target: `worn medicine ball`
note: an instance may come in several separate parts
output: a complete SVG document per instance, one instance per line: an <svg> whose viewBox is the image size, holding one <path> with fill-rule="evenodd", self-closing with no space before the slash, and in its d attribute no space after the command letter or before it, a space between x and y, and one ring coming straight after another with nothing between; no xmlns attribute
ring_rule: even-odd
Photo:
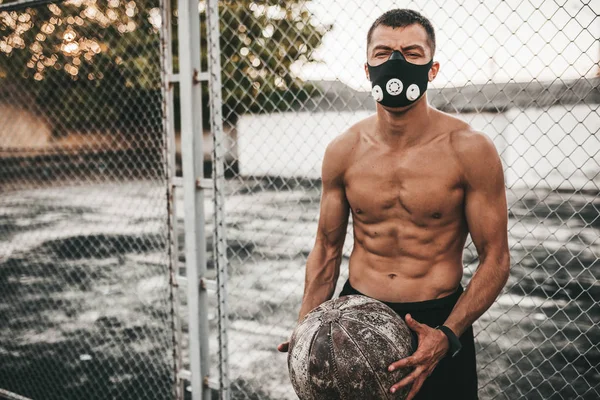
<svg viewBox="0 0 600 400"><path fill-rule="evenodd" d="M401 400L405 399L410 389L410 384L393 394L388 389L412 371L408 367L391 372L387 369L390 364L412 354L416 346L410 330L402 318L384 303L365 296L351 295L325 302L305 316L291 335L288 357L288 367L292 384L300 400L315 400L394 399Z"/></svg>

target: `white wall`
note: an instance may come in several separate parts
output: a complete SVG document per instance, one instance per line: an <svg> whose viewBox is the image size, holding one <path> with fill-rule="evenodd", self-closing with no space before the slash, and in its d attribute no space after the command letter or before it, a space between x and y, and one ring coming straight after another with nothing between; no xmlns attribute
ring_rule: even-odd
<svg viewBox="0 0 600 400"><path fill-rule="evenodd" d="M34 149L46 147L48 145L51 135L51 127L43 118L23 108L9 105L10 104L0 103L0 150L24 149Z"/></svg>
<svg viewBox="0 0 600 400"><path fill-rule="evenodd" d="M479 113L457 115L476 129L490 136L494 141L505 165L506 183L509 188L596 189L600 186L600 107L582 104L570 106L556 106L545 110L534 108L522 110L513 109L505 113ZM279 113L259 115L244 115L238 123L240 171L242 175L271 175L276 176L318 178L325 149L328 143L352 124L370 114L366 111L361 113L343 112L313 113Z"/></svg>

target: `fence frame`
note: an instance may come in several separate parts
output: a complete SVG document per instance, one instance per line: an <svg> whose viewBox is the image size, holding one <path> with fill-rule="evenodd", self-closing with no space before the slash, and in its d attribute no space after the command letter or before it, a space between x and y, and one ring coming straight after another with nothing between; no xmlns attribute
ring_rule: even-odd
<svg viewBox="0 0 600 400"><path fill-rule="evenodd" d="M180 0L177 5L178 13L178 32L180 107L182 157L182 182L184 197L184 213L185 249L189 334L189 350L192 400L209 400L211 393L208 383L209 366L209 332L207 311L208 307L206 273L206 249L204 201L204 190L212 187L203 176L203 144L201 83L207 76L201 73L200 48L201 32L197 0Z"/></svg>
<svg viewBox="0 0 600 400"><path fill-rule="evenodd" d="M175 132L174 85L178 80L173 71L172 26L172 0L160 0L161 20L160 38L162 95L163 109L163 127L165 134L165 174L167 181L167 202L168 214L167 219L168 226L169 278L172 316L173 352L174 363L173 368L173 394L175 399L180 400L184 399L184 387L180 372L183 368L181 343L182 331L180 312L181 313L179 286L180 279L178 270L179 254L176 203L176 190L181 188L182 181L176 178L176 149Z"/></svg>
<svg viewBox="0 0 600 400"><path fill-rule="evenodd" d="M216 285L218 325L218 376L218 391L220 400L230 400L228 332L227 331L228 320L227 287L228 282L227 271L228 266L227 251L224 190L225 183L225 173L224 169L225 157L222 109L223 105L222 98L221 66L220 27L219 0L208 0L206 9L207 35L207 49L209 77L210 126L213 142L212 162L213 200L214 207L213 218L214 222L213 237L213 256L216 273Z"/></svg>

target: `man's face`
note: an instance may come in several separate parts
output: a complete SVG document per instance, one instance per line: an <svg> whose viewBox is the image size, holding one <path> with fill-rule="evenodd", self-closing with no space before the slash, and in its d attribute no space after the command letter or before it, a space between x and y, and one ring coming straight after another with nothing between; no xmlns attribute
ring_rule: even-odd
<svg viewBox="0 0 600 400"><path fill-rule="evenodd" d="M428 42L428 37L424 28L419 24L414 24L404 27L394 28L387 26L381 25L374 29L367 51L367 63L372 66L377 66L387 61L393 51L396 50L400 51L409 63L423 65L428 63L433 57L432 50ZM434 62L429 73L429 81L432 81L435 77L439 68L439 63ZM368 78L368 71L366 63L365 68Z"/></svg>

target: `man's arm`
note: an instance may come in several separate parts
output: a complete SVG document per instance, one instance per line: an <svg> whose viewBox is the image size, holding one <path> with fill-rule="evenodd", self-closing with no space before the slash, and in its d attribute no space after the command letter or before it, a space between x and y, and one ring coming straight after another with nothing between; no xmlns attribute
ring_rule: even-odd
<svg viewBox="0 0 600 400"><path fill-rule="evenodd" d="M343 247L346 235L349 213L349 206L345 193L343 178L347 157L343 147L342 138L338 137L327 146L322 166L322 192L320 206L320 213L315 244L307 259L303 299L298 318L300 320L313 309L332 297L339 275Z"/></svg>
<svg viewBox="0 0 600 400"><path fill-rule="evenodd" d="M458 337L493 304L507 281L510 268L510 258L507 234L507 205L503 171L500 158L491 140L485 135L475 132L469 132L461 135L455 143L458 158L463 167L463 172L465 191L465 215L471 237L479 255L479 264L470 282L445 323Z"/></svg>
<svg viewBox="0 0 600 400"><path fill-rule="evenodd" d="M478 251L480 263L466 290L460 297L444 324L458 336L462 335L467 328L488 309L495 300L505 284L509 275L510 261L507 236L507 211L503 172L500 158L491 140L484 135L473 131L458 132L453 141L453 146L462 169L462 174L465 191L465 198L464 202L465 216L472 239ZM412 383L411 389L407 396L407 400L412 400L421 387L424 381L433 371L441 359L447 354L449 347L448 339L441 331L414 320L408 313L405 319L409 327L416 332L419 338L419 345L414 354L391 364L389 370L414 366L414 370L391 388L392 393L400 388Z"/></svg>
<svg viewBox="0 0 600 400"><path fill-rule="evenodd" d="M320 207L320 213L315 244L307 259L303 300L300 310L298 320L300 320L313 309L332 297L338 279L350 208L345 193L343 178L347 156L342 138L338 137L329 144L325 153L322 166L322 189ZM289 341L278 345L278 350L282 352L288 352Z"/></svg>

